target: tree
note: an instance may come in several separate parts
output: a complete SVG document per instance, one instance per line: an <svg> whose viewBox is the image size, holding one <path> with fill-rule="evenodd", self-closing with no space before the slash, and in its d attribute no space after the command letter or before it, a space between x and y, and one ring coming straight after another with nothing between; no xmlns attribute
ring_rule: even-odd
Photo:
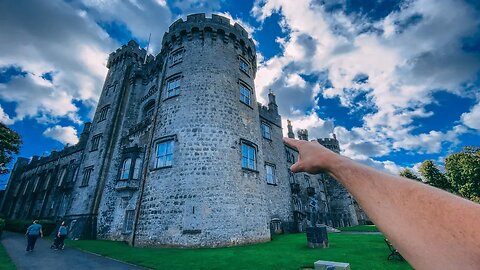
<svg viewBox="0 0 480 270"><path fill-rule="evenodd" d="M0 174L7 174L9 171L7 167L8 163L13 159L13 155L18 154L20 147L22 142L19 134L12 130L2 123L0 123Z"/></svg>
<svg viewBox="0 0 480 270"><path fill-rule="evenodd" d="M420 178L411 170L407 168L403 169L399 174L400 176L411 179L419 181L422 181L421 178Z"/></svg>
<svg viewBox="0 0 480 270"><path fill-rule="evenodd" d="M431 160L426 160L420 165L419 170L421 175L428 184L433 186L436 187L449 191L451 190L451 186L447 178L439 169L435 163Z"/></svg>
<svg viewBox="0 0 480 270"><path fill-rule="evenodd" d="M445 161L446 174L451 186L457 193L466 198L480 203L480 147L465 147L461 152L449 155Z"/></svg>

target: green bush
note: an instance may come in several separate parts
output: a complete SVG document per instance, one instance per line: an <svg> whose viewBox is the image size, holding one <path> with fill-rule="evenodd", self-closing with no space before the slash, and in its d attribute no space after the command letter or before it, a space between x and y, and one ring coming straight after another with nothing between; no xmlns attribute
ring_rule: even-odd
<svg viewBox="0 0 480 270"><path fill-rule="evenodd" d="M32 224L32 220L26 220L14 219L12 220L6 220L5 225L5 230L25 234L28 227ZM43 232L44 236L46 236L50 235L54 231L56 227L56 223L54 221L48 220L39 220L38 223L43 226L42 227Z"/></svg>
<svg viewBox="0 0 480 270"><path fill-rule="evenodd" d="M5 220L2 218L0 218L0 231L4 230L5 226Z"/></svg>

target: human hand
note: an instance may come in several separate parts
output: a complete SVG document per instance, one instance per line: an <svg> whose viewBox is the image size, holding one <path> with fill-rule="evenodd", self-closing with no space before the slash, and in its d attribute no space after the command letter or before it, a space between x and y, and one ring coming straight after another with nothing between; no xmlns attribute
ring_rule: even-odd
<svg viewBox="0 0 480 270"><path fill-rule="evenodd" d="M313 142L301 140L297 140L289 138L283 138L284 142L290 146L297 149L299 152L299 154L297 162L291 166L291 172L305 172L313 174L316 174L327 171L330 171L331 166L340 158L340 156L326 148L317 142L315 141Z"/></svg>

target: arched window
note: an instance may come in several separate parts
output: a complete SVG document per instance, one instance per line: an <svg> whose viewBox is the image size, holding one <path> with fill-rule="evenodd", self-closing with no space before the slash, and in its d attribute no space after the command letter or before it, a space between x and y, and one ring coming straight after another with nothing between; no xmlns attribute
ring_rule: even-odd
<svg viewBox="0 0 480 270"><path fill-rule="evenodd" d="M123 163L121 173L121 178L119 179L127 179L129 178L131 163L131 159L129 158L127 159L125 159Z"/></svg>
<svg viewBox="0 0 480 270"><path fill-rule="evenodd" d="M141 160L140 158L136 158L135 161L134 165L134 169L132 179L135 179L136 180L140 178L141 164Z"/></svg>

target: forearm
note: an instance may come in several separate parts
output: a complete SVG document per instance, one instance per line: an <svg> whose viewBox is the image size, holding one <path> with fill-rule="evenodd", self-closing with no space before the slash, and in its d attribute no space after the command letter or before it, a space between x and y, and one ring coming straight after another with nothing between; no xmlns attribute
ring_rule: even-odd
<svg viewBox="0 0 480 270"><path fill-rule="evenodd" d="M328 168L329 173L348 189L370 218L392 242L404 257L417 269L480 269L480 232L478 228L480 221L480 206L448 193L418 182L379 172L339 156L337 161Z"/></svg>

